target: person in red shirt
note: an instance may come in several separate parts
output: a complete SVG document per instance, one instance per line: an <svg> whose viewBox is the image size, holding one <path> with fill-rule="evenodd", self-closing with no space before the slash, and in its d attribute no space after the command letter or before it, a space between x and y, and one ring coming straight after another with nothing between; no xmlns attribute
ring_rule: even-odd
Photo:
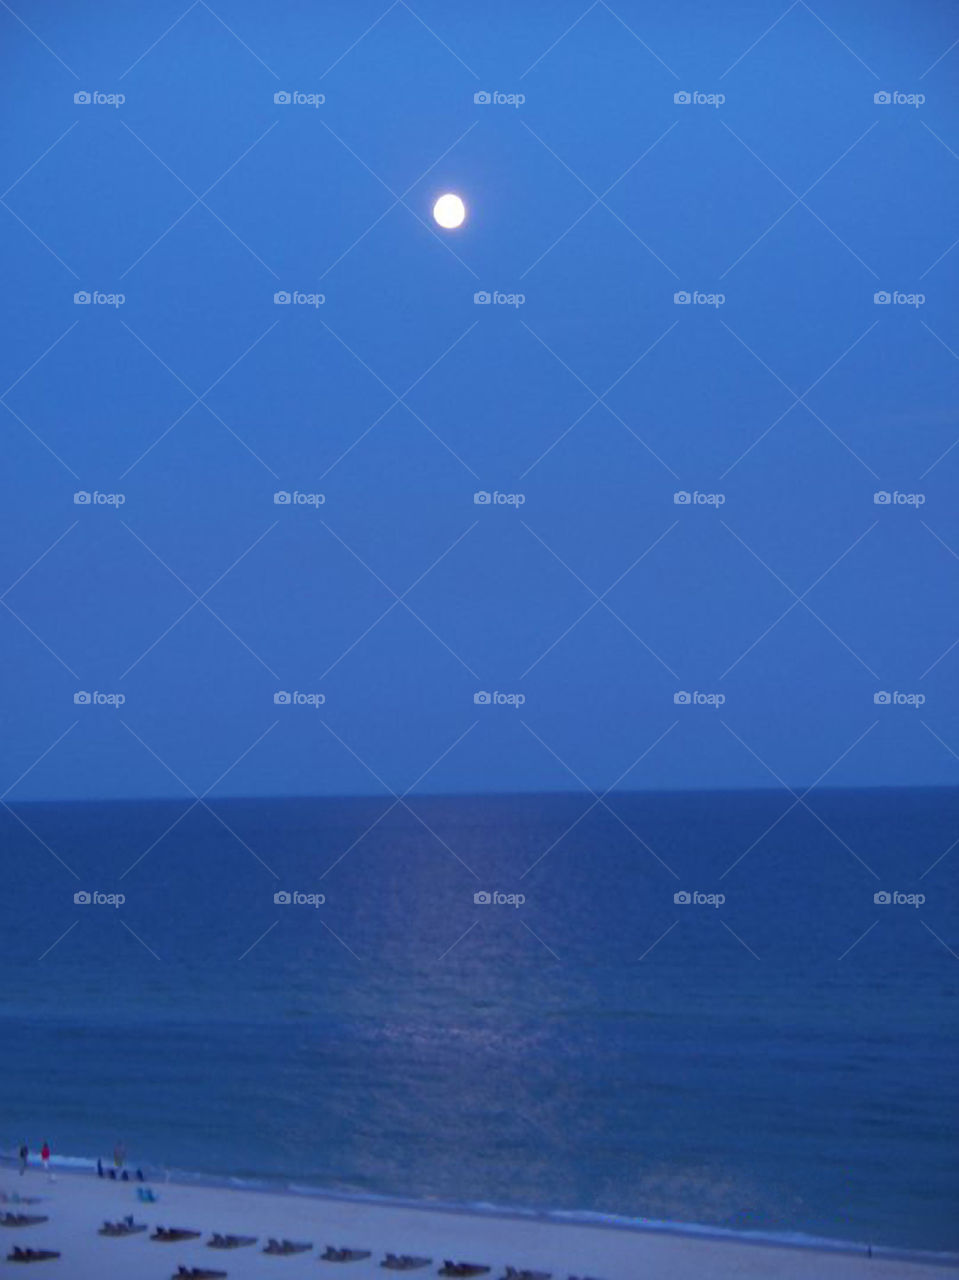
<svg viewBox="0 0 959 1280"><path fill-rule="evenodd" d="M48 1141L44 1141L41 1151L41 1159L44 1170L48 1170L51 1151Z"/></svg>

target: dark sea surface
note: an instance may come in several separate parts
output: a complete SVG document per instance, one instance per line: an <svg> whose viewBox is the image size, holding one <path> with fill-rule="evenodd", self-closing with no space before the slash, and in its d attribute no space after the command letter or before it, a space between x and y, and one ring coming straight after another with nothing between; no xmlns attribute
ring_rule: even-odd
<svg viewBox="0 0 959 1280"><path fill-rule="evenodd" d="M802 805L783 792L616 794L600 805L583 795L252 800L24 804L2 811L0 1150L48 1139L62 1156L107 1157L121 1137L133 1163L346 1193L651 1219L932 1250L959 1249L958 948L959 791L819 790ZM273 901L277 892L326 895L321 906ZM75 893L125 894L122 906L74 901ZM877 892L925 895L921 904L873 901ZM477 892L525 896L522 904L474 902ZM674 902L674 893L695 891L725 902Z"/></svg>

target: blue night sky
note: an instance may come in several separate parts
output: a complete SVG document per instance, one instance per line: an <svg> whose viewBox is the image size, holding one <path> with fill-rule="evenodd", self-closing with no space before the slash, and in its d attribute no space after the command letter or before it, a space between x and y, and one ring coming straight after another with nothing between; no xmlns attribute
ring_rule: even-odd
<svg viewBox="0 0 959 1280"><path fill-rule="evenodd" d="M7 802L41 798L570 790L944 784L957 778L959 643L959 327L957 11L950 3L616 3L316 3L233 0L84 6L23 0L1 8L3 342L0 346L3 444L0 641L5 669L0 790ZM448 190L468 202L464 227L439 231L430 208ZM280 291L323 301L274 302ZM276 492L324 499L274 502Z"/></svg>

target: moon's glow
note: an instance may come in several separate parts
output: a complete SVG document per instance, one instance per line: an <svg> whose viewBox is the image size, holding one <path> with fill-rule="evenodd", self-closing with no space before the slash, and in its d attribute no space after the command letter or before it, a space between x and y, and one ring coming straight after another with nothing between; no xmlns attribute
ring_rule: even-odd
<svg viewBox="0 0 959 1280"><path fill-rule="evenodd" d="M447 193L438 198L433 207L433 217L438 225L447 229L458 228L463 222L466 215L465 205L460 197L451 193Z"/></svg>

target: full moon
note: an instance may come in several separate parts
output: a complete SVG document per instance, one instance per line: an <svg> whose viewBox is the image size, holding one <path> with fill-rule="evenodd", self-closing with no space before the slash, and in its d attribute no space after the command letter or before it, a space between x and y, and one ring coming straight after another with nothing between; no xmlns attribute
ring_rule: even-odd
<svg viewBox="0 0 959 1280"><path fill-rule="evenodd" d="M463 222L466 215L465 205L460 197L454 194L449 193L441 196L435 203L433 207L433 217L438 225L447 229L458 228Z"/></svg>

